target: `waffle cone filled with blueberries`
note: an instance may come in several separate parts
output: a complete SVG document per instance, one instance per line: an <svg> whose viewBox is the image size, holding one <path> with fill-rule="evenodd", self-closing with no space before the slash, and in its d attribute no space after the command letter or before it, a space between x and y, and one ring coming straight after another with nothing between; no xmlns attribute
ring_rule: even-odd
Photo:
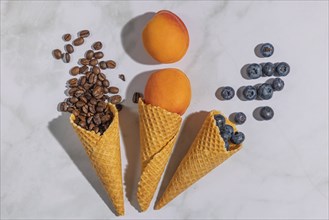
<svg viewBox="0 0 329 220"><path fill-rule="evenodd" d="M117 95L110 96L107 94L117 94L120 90L116 87L110 86L110 83L103 71L106 69L113 69L116 63L112 60L104 61L100 61L104 56L103 52L99 51L102 47L102 42L96 42L92 45L94 50L87 50L84 57L79 60L80 66L76 66L71 69L70 74L75 77L67 81L68 90L67 93L69 97L59 104L59 110L63 112L67 112L71 113L70 122L74 130L78 136L86 152L111 201L118 215L124 215L124 206L122 176L119 128L119 120L118 109L121 110L121 96ZM74 52L74 47L70 44L65 46L67 53L60 56L57 49L54 52L54 57L57 52L57 57L62 57L66 63L70 63L70 54ZM80 46L89 35L89 31L80 31L80 36L72 42L74 46ZM62 39L69 40L72 38L66 34Z"/></svg>

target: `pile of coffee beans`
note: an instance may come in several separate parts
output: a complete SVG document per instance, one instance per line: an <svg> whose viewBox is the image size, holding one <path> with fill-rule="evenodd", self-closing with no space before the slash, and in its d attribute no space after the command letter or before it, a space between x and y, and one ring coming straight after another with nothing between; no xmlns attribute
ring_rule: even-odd
<svg viewBox="0 0 329 220"><path fill-rule="evenodd" d="M113 113L109 110L108 105L109 102L116 105L116 106L119 111L123 108L121 104L122 99L120 95L116 95L119 93L119 88L110 85L110 84L102 70L116 68L116 63L112 60L102 61L104 54L101 50L103 45L99 40L92 45L93 50L87 50L84 57L79 59L79 66L71 67L70 74L75 77L70 79L67 82L67 94L69 97L59 104L59 110L63 112L68 112L75 115L75 123L81 127L87 130L102 134L104 133L111 123L113 118ZM53 54L56 59L63 58L67 64L70 60L70 54L74 52L74 48L70 43L64 46L67 53L63 54L59 49L54 50ZM84 38L88 37L91 33L87 30L83 30L78 33L78 38L72 41L74 46L80 46L85 42ZM66 41L71 41L71 34L65 34L62 38ZM107 94L116 94L111 97ZM68 59L64 58L68 55Z"/></svg>

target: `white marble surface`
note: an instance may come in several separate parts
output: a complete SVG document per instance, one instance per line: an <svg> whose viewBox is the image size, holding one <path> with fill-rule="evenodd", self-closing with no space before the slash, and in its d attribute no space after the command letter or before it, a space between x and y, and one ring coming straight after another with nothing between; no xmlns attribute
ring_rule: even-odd
<svg viewBox="0 0 329 220"><path fill-rule="evenodd" d="M127 98L126 107L120 114L123 171L124 175L126 216L119 218L138 219L193 219L198 218L223 219L328 219L328 2L324 1L218 2L190 1L165 2L77 1L66 2L46 1L1 1L1 218L19 219L101 219L116 218L107 205L108 201L75 134L70 126L66 115L62 116L56 109L56 104L65 98L63 91L70 66L54 59L50 54L53 49L63 47L62 34L68 32L74 34L82 29L89 29L93 35L72 55L75 61L95 40L101 40L104 44L105 57L117 60L118 69L106 72L112 83L122 88L121 95ZM184 124L171 161L166 179L188 147L200 127L205 114L195 112L218 109L228 114L238 110L247 113L248 121L238 128L248 136L242 150L159 211L152 210L154 200L149 210L140 214L131 204L135 204L133 196L138 176L138 155L139 151L136 106L130 102L132 91L141 90L149 71L165 67L179 67L190 77L193 90L192 102L184 117ZM154 12L167 8L180 16L188 28L190 36L190 47L185 57L179 62L168 65L152 64L139 44L134 48L130 47L136 40L143 24L150 14L142 16L146 12ZM284 80L287 86L268 101L243 102L236 97L230 101L219 101L214 94L220 86L231 85L236 89L244 85L261 83L268 79L249 81L241 77L240 70L246 63L287 61L291 66L291 72ZM254 120L252 113L254 108L264 105L272 106L275 111L275 118L268 122ZM255 57L254 47L261 42L271 42L275 47L274 55L267 59ZM127 81L122 83L116 76L125 72Z"/></svg>

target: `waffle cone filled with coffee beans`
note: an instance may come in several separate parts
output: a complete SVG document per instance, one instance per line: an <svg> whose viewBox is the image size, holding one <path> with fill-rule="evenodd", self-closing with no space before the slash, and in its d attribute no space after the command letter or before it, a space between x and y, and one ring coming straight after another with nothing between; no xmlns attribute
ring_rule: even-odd
<svg viewBox="0 0 329 220"><path fill-rule="evenodd" d="M121 110L121 96L117 94L119 91L118 87L110 86L110 82L106 77L102 70L109 69L113 69L117 66L114 60L101 60L104 56L103 52L99 51L102 47L102 43L98 41L92 45L93 50L87 50L84 57L79 59L79 66L75 66L71 68L70 73L74 78L69 79L67 83L68 90L65 92L69 97L59 104L59 110L63 112L67 112L71 113L70 122L74 130L77 134L94 168L115 208L118 215L124 215L124 206L122 176L119 129L118 109ZM70 54L74 53L74 48L70 43L64 46L67 53L63 54L59 49L54 50L53 54L56 59L63 59L66 64L70 62ZM88 30L79 31L79 37L73 40L72 44L76 47L82 45L90 34ZM66 41L71 40L71 35L65 34L62 39ZM115 94L110 96L107 94Z"/></svg>

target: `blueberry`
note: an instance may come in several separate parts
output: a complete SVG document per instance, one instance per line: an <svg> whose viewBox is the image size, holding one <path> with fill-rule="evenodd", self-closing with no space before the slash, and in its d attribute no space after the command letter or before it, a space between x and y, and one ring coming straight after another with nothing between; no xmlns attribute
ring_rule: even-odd
<svg viewBox="0 0 329 220"><path fill-rule="evenodd" d="M270 99L272 97L273 93L273 89L271 85L267 83L263 83L258 89L257 93L260 98L266 100Z"/></svg>
<svg viewBox="0 0 329 220"><path fill-rule="evenodd" d="M240 144L245 140L245 136L244 133L240 132L235 132L232 136L230 140L231 140L232 143L236 144Z"/></svg>
<svg viewBox="0 0 329 220"><path fill-rule="evenodd" d="M261 65L254 63L252 64L250 64L247 69L247 74L250 79L257 79L257 78L261 77L262 73L262 69Z"/></svg>
<svg viewBox="0 0 329 220"><path fill-rule="evenodd" d="M264 64L262 68L263 77L264 76L272 76L274 74L275 70L275 65L273 63L269 62L268 62Z"/></svg>
<svg viewBox="0 0 329 220"><path fill-rule="evenodd" d="M272 83L272 87L274 90L275 91L281 91L284 87L284 81L280 78L275 78Z"/></svg>
<svg viewBox="0 0 329 220"><path fill-rule="evenodd" d="M246 86L243 91L243 96L246 98L244 99L251 100L255 99L257 95L257 91L255 87L251 86Z"/></svg>
<svg viewBox="0 0 329 220"><path fill-rule="evenodd" d="M234 120L236 124L243 124L246 120L246 115L242 112L237 112L234 117Z"/></svg>
<svg viewBox="0 0 329 220"><path fill-rule="evenodd" d="M221 96L224 98L222 99L228 100L232 99L234 97L235 93L234 89L232 87L226 86L228 87L224 87L221 93Z"/></svg>
<svg viewBox="0 0 329 220"><path fill-rule="evenodd" d="M290 68L289 64L285 63L286 62L283 62L279 63L276 67L276 71L279 76L284 76L288 75L289 71L290 73Z"/></svg>
<svg viewBox="0 0 329 220"><path fill-rule="evenodd" d="M263 57L270 57L274 52L274 48L272 44L268 43L265 43L261 46L260 51Z"/></svg>
<svg viewBox="0 0 329 220"><path fill-rule="evenodd" d="M225 147L228 152L229 149L229 141L224 139Z"/></svg>
<svg viewBox="0 0 329 220"><path fill-rule="evenodd" d="M221 135L223 138L224 139L230 139L234 131L234 130L232 126L225 124L227 125L225 125L220 129Z"/></svg>
<svg viewBox="0 0 329 220"><path fill-rule="evenodd" d="M214 115L214 118L216 122L216 125L219 129L225 125L225 121L226 121L224 116L220 114L216 114L218 115Z"/></svg>
<svg viewBox="0 0 329 220"><path fill-rule="evenodd" d="M274 112L272 108L268 106L264 107L262 107L260 111L260 116L265 120L269 120L273 118L274 114Z"/></svg>

